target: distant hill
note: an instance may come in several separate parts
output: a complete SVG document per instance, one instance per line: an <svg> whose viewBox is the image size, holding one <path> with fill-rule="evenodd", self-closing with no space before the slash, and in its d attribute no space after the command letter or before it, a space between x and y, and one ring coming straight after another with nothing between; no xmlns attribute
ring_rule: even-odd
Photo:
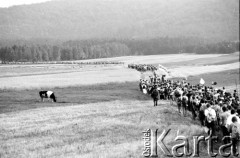
<svg viewBox="0 0 240 158"><path fill-rule="evenodd" d="M138 39L164 37L199 37L218 41L229 40L239 40L239 0L56 0L39 4L26 5L16 6L8 8L0 8L0 39L21 39L44 38L70 40L73 39L88 39L95 38Z"/></svg>

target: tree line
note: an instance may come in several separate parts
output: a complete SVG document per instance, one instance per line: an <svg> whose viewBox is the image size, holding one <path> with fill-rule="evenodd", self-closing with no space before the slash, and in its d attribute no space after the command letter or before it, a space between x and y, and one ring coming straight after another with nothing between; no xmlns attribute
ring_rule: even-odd
<svg viewBox="0 0 240 158"><path fill-rule="evenodd" d="M210 43L201 39L193 38L173 38L163 37L165 38L149 39L142 39L134 40L136 39L114 40L116 39L108 40L84 40L78 41L78 40L63 42L59 44L49 42L44 44L43 43L27 42L26 44L10 43L6 45L0 44L0 59L2 63L15 62L30 62L55 61L65 61L76 60L89 59L100 58L113 57L133 55L151 55L162 54L185 53L195 53L199 54L218 53L226 54L235 52L239 50L239 42L226 42Z"/></svg>

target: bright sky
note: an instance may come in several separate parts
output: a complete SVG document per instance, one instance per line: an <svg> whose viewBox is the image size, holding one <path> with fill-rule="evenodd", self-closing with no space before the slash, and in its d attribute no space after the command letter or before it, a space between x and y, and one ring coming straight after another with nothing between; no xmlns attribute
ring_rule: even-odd
<svg viewBox="0 0 240 158"><path fill-rule="evenodd" d="M30 4L34 3L38 3L47 1L51 1L49 0L0 0L0 7L9 7L15 5Z"/></svg>

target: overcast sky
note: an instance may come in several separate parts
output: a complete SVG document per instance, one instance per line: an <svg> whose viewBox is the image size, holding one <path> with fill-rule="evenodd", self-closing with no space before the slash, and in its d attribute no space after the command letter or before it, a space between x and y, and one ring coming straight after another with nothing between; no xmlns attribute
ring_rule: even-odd
<svg viewBox="0 0 240 158"><path fill-rule="evenodd" d="M0 0L0 7L9 7L15 5L27 4L38 3L47 1L51 1L49 0Z"/></svg>

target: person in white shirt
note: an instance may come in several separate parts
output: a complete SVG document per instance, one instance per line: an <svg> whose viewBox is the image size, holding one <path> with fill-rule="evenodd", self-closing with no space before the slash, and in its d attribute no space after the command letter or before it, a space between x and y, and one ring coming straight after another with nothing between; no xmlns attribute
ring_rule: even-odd
<svg viewBox="0 0 240 158"><path fill-rule="evenodd" d="M215 110L211 108L211 106L208 102L207 107L207 109L205 109L204 114L206 118L206 125L209 129L209 133L207 134L211 135L215 135L215 128L216 114Z"/></svg>
<svg viewBox="0 0 240 158"><path fill-rule="evenodd" d="M237 118L237 122L240 122L240 119L236 114L235 110L231 110L231 115L227 118L226 125L228 129L229 127L233 122L232 123L232 118L235 117Z"/></svg>

